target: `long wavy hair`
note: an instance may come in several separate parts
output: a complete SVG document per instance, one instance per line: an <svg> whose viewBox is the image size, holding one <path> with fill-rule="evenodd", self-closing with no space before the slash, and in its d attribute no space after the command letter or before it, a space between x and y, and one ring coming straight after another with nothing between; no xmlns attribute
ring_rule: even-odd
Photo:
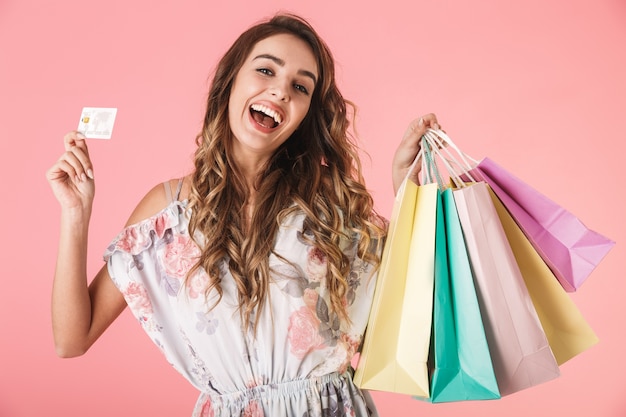
<svg viewBox="0 0 626 417"><path fill-rule="evenodd" d="M346 299L351 261L342 250L341 240L357 241L357 256L377 267L380 261L380 250L385 233L383 221L374 211L373 199L365 187L357 147L349 131L349 109L355 110L353 104L343 98L335 83L334 61L329 48L305 20L295 15L279 14L267 21L256 25L241 34L219 62L209 91L202 131L196 138L197 148L194 158L195 170L193 174L189 200L191 209L190 232L201 248L201 256L189 275L202 267L210 277L207 295L215 289L219 296L213 307L222 299L220 266L227 258L229 268L238 290L240 313L245 324L253 318L255 328L261 315L252 313L264 307L268 297L271 277L269 261L278 227L286 216L297 211L305 215L305 235L310 237L310 242L325 255L328 267L326 279L331 311L348 322ZM257 195L252 219L248 223L244 210L249 192L247 184L233 157L232 136L228 115L229 98L235 77L257 42L276 34L292 34L306 42L316 57L319 77L312 96L309 111L299 127L274 153L255 180Z"/></svg>

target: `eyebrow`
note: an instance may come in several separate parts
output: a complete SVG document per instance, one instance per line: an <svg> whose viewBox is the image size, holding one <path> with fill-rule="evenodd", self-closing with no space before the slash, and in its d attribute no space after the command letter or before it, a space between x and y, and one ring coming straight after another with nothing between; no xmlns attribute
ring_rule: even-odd
<svg viewBox="0 0 626 417"><path fill-rule="evenodd" d="M285 61L282 59L270 54L261 54L252 59L254 60L253 61L257 59L268 59L274 62L281 67L285 65ZM302 69L300 69L299 71L298 69L298 74L311 78L315 85L317 81L315 74L314 74L310 71Z"/></svg>

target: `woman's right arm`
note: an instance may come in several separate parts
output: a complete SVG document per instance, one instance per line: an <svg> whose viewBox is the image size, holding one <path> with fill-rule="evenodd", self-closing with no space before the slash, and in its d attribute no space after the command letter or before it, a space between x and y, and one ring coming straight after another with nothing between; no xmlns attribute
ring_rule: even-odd
<svg viewBox="0 0 626 417"><path fill-rule="evenodd" d="M60 239L52 292L52 323L56 353L61 357L72 357L81 355L85 352L124 309L126 305L122 295L110 279L106 265L99 271L89 286L87 282L87 254L88 230L95 190L92 166L84 136L75 131L67 134L64 139L65 152L46 174L47 179L61 207Z"/></svg>

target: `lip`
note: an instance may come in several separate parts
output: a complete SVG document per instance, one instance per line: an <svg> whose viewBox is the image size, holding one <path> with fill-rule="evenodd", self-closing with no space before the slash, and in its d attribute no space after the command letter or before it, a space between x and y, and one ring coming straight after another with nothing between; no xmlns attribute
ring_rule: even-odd
<svg viewBox="0 0 626 417"><path fill-rule="evenodd" d="M275 131L281 127L286 123L286 115L283 109L272 102L263 100L261 101L256 101L251 103L246 108L249 120L252 125L255 129L260 131L264 133L270 133ZM282 122L278 126L271 128L260 125L253 117L251 111L251 106L254 104L259 104L267 107L279 114L281 118Z"/></svg>

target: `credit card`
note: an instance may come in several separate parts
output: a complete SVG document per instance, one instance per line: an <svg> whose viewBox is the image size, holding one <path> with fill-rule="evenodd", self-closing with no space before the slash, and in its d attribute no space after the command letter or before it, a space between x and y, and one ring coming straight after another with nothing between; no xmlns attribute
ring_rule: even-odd
<svg viewBox="0 0 626 417"><path fill-rule="evenodd" d="M117 108L83 107L77 130L88 138L97 139L110 139L111 137L117 111Z"/></svg>

